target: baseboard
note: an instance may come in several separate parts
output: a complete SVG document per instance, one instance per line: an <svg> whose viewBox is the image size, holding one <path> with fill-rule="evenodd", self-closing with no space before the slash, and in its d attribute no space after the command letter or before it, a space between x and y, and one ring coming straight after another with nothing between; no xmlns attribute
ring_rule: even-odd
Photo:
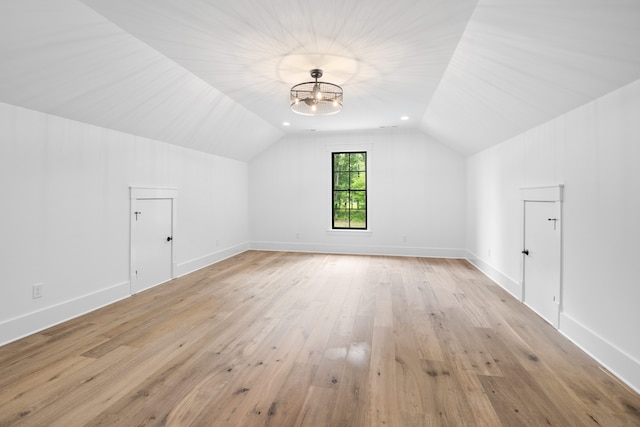
<svg viewBox="0 0 640 427"><path fill-rule="evenodd" d="M618 378L635 391L640 393L640 362L636 360L565 313L560 312L559 332L565 336ZM469 252L468 260L484 274L519 300L522 301L522 288L518 282L510 278L474 254Z"/></svg>
<svg viewBox="0 0 640 427"><path fill-rule="evenodd" d="M492 266L471 252L468 252L467 260L471 263L480 271L520 301L522 301L522 286L518 281L514 280Z"/></svg>
<svg viewBox="0 0 640 427"><path fill-rule="evenodd" d="M417 247L395 246L351 245L318 244L282 242L255 241L250 243L250 249L268 251L304 252L313 253L348 254L363 255L405 256L443 258L468 258L468 251L464 249L452 248L433 248Z"/></svg>
<svg viewBox="0 0 640 427"><path fill-rule="evenodd" d="M176 266L175 276L180 277L231 257L246 251L250 249L250 244L247 242L228 248L194 259L182 263L178 263Z"/></svg>
<svg viewBox="0 0 640 427"><path fill-rule="evenodd" d="M18 317L0 322L0 346L46 329L50 327L90 312L130 296L130 286L129 282L124 282L105 289L50 306Z"/></svg>
<svg viewBox="0 0 640 427"><path fill-rule="evenodd" d="M618 378L625 383L636 392L640 394L640 361L635 359L565 313L561 311L560 316L560 332Z"/></svg>
<svg viewBox="0 0 640 427"><path fill-rule="evenodd" d="M18 317L0 322L0 346L46 329L131 296L129 282L124 282L105 289L44 308L40 310L25 314ZM176 276L182 276L191 272L215 263L245 251L249 249L249 242L232 247L186 262L177 265Z"/></svg>

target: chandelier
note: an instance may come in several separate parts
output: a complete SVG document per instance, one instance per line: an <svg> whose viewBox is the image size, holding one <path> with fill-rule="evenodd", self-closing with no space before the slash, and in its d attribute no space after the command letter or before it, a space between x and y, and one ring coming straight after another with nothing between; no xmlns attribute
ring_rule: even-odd
<svg viewBox="0 0 640 427"><path fill-rule="evenodd" d="M343 91L341 87L333 83L319 82L318 79L322 77L323 73L321 69L311 69L310 74L315 81L311 82L306 82L295 85L291 88L290 95L291 108L295 113L312 116L321 115L329 115L337 113L343 108Z"/></svg>

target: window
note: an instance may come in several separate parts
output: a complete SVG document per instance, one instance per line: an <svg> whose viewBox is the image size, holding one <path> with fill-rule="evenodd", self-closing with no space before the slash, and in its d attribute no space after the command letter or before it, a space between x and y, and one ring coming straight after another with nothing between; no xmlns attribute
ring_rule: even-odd
<svg viewBox="0 0 640 427"><path fill-rule="evenodd" d="M333 152L332 157L332 192L333 196L332 219L332 229L367 229L367 169L366 152Z"/></svg>

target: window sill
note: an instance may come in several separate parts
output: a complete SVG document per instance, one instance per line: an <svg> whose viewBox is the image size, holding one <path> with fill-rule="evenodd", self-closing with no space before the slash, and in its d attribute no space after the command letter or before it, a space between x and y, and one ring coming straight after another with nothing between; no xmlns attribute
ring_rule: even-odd
<svg viewBox="0 0 640 427"><path fill-rule="evenodd" d="M327 235L354 236L370 236L372 235L372 231L367 229L363 230L347 229L330 229L325 231Z"/></svg>

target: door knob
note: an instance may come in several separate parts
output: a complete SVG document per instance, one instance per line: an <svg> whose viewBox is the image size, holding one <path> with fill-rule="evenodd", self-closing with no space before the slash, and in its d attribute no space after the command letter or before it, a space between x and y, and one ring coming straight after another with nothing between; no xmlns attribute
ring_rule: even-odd
<svg viewBox="0 0 640 427"><path fill-rule="evenodd" d="M521 253L527 255L527 256L529 255L529 251L527 249L523 249Z"/></svg>
<svg viewBox="0 0 640 427"><path fill-rule="evenodd" d="M168 237L167 238L167 242L172 241L172 237L170 236Z"/></svg>

